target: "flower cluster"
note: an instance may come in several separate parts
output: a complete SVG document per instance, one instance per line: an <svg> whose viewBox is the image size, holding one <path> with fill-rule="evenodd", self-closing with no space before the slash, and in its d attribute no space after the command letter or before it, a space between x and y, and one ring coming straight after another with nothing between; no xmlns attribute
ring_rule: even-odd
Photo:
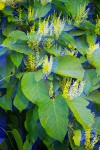
<svg viewBox="0 0 100 150"><path fill-rule="evenodd" d="M43 44L45 45L43 45L44 49L49 48L51 48L54 43L54 39L49 39L51 38L47 39L46 39Z"/></svg>
<svg viewBox="0 0 100 150"><path fill-rule="evenodd" d="M96 134L97 133L91 133L93 132L91 128L92 127L88 127L85 132L85 136L86 140L85 144L86 150L92 150L93 149L95 144L98 142L98 138Z"/></svg>
<svg viewBox="0 0 100 150"><path fill-rule="evenodd" d="M49 25L48 20L41 21L40 19L39 24L39 26L38 33L43 36L44 36L48 35L49 31Z"/></svg>
<svg viewBox="0 0 100 150"><path fill-rule="evenodd" d="M32 6L29 6L28 9L28 20L29 22L33 20L34 14L34 10Z"/></svg>
<svg viewBox="0 0 100 150"><path fill-rule="evenodd" d="M48 76L50 73L52 68L53 62L53 56L50 56L50 60L49 60L47 55L46 55L43 62L43 71L44 75Z"/></svg>
<svg viewBox="0 0 100 150"><path fill-rule="evenodd" d="M68 98L70 100L69 94L69 90L71 83L71 79L67 80L67 81L64 87L63 88L63 96L66 100Z"/></svg>
<svg viewBox="0 0 100 150"><path fill-rule="evenodd" d="M71 80L68 80L65 85L63 89L63 96L65 99L72 100L77 97L81 95L83 91L85 85L85 81L80 81L80 79L77 79L71 86Z"/></svg>
<svg viewBox="0 0 100 150"><path fill-rule="evenodd" d="M84 5L80 5L78 9L77 10L77 15L75 19L76 25L78 25L87 18L87 15L89 11L89 9L86 10L86 4L84 2Z"/></svg>
<svg viewBox="0 0 100 150"><path fill-rule="evenodd" d="M86 140L85 144L86 148L86 150L91 150L91 133L92 129L89 127L88 127L85 132Z"/></svg>
<svg viewBox="0 0 100 150"><path fill-rule="evenodd" d="M53 21L54 33L55 36L59 37L59 36L63 30L65 25L64 17L61 21L60 16L60 14L58 18L55 17Z"/></svg>
<svg viewBox="0 0 100 150"><path fill-rule="evenodd" d="M40 19L39 23L39 27L38 32L41 36L51 35L52 36L56 36L58 38L62 31L63 31L65 24L65 22L64 17L61 21L60 16L62 15L57 16L59 17L53 16L53 18L50 22L49 19L49 17L47 20L41 21Z"/></svg>
<svg viewBox="0 0 100 150"><path fill-rule="evenodd" d="M27 55L27 60L24 60L25 65L27 70L30 71L35 71L36 70L36 66L34 56L33 55L29 55L28 57Z"/></svg>
<svg viewBox="0 0 100 150"><path fill-rule="evenodd" d="M18 14L19 20L22 20L22 9L20 7L18 10Z"/></svg>
<svg viewBox="0 0 100 150"><path fill-rule="evenodd" d="M66 54L72 56L77 56L78 52L75 48L76 47L70 44L67 45L67 46L70 50L71 51L66 50Z"/></svg>
<svg viewBox="0 0 100 150"><path fill-rule="evenodd" d="M35 25L33 25L30 27L30 31L31 32L27 33L29 41L28 39L28 46L32 48L34 50L35 49L39 46L39 42L40 42L42 37L38 34L35 34L36 32L35 29ZM34 33L35 35L35 39L34 37Z"/></svg>

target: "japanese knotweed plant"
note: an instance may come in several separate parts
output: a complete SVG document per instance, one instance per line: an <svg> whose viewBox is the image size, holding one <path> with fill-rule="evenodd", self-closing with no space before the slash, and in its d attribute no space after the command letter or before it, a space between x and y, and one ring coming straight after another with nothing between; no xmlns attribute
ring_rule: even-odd
<svg viewBox="0 0 100 150"><path fill-rule="evenodd" d="M100 105L100 43L100 22L99 5L97 1L93 0L37 0L1 0L0 3L0 104L1 110L7 115L6 127L4 128L0 124L0 132L1 130L6 134L2 141L0 141L0 149L32 150L37 142L38 147L37 149L45 148L49 150L67 149L78 150L100 150L100 115L99 117L100 111L99 107Z"/></svg>

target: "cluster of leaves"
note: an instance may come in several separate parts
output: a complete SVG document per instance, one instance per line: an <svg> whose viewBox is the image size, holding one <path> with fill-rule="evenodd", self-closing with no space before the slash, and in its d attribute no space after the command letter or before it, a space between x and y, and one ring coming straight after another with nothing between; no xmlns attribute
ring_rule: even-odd
<svg viewBox="0 0 100 150"><path fill-rule="evenodd" d="M70 149L75 150L90 150L98 148L99 150L100 120L99 114L100 98L100 56L99 39L100 29L99 6L97 1L81 0L30 0L2 0L0 3L0 106L2 111L5 111L6 119L6 127L4 128L0 125L0 131L4 132L6 135L0 145L1 149L8 149L31 150L34 148L34 144L38 143L38 149L42 149L43 144L44 145L43 149L58 150Z"/></svg>

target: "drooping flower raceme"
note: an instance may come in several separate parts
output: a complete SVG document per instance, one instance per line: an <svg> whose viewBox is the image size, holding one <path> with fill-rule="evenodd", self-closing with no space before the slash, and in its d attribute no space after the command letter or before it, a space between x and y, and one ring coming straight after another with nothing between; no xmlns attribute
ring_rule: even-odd
<svg viewBox="0 0 100 150"><path fill-rule="evenodd" d="M50 73L52 68L53 62L53 56L50 56L50 60L49 60L47 55L46 55L43 62L43 71L44 75L48 76Z"/></svg>
<svg viewBox="0 0 100 150"><path fill-rule="evenodd" d="M72 100L77 97L81 95L83 91L85 85L85 81L80 81L78 78L71 86L71 80L68 80L65 85L63 89L63 96L65 99Z"/></svg>

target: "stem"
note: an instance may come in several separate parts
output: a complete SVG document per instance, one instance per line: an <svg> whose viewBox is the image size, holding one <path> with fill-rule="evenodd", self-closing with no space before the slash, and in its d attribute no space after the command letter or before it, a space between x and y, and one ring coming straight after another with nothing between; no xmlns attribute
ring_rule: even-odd
<svg viewBox="0 0 100 150"><path fill-rule="evenodd" d="M49 93L49 87L46 81L43 79L45 85Z"/></svg>
<svg viewBox="0 0 100 150"><path fill-rule="evenodd" d="M0 82L14 75L14 74L7 76L0 80Z"/></svg>
<svg viewBox="0 0 100 150"><path fill-rule="evenodd" d="M74 132L73 126L70 124L68 125L70 129Z"/></svg>

